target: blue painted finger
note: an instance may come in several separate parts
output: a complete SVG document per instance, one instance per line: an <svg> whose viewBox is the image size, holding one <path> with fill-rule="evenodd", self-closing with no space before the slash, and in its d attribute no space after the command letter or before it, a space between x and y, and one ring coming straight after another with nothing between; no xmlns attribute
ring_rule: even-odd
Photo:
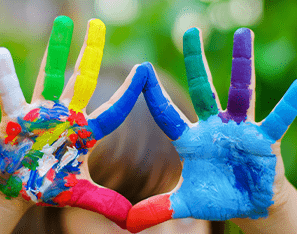
<svg viewBox="0 0 297 234"><path fill-rule="evenodd" d="M283 97L272 112L265 119L260 127L271 139L275 140L275 141L280 139L283 135L287 129L288 127L293 121L297 115L297 80L295 80Z"/></svg>
<svg viewBox="0 0 297 234"><path fill-rule="evenodd" d="M252 71L252 34L249 28L240 28L235 32L234 37L233 57L232 66L231 82L231 86L229 90L229 97L228 101L227 110L229 117L238 123L246 120L247 116L247 111L249 108L253 90L249 89L251 83Z"/></svg>
<svg viewBox="0 0 297 234"><path fill-rule="evenodd" d="M95 135L95 139L98 140L109 134L114 131L118 127L119 127L126 118L131 111L139 96L146 82L147 76L147 68L143 66L139 66L136 71L128 88L119 100L116 102L108 109L101 114L95 119L88 120L88 124L92 129Z"/></svg>
<svg viewBox="0 0 297 234"><path fill-rule="evenodd" d="M157 79L153 68L150 63L147 62L142 64L147 68L148 74L148 78L143 91L144 96L150 111L155 121L158 125L163 131L170 139L175 140L179 138L182 134L188 127L188 126L180 116L179 114L171 104L170 102L164 95Z"/></svg>
<svg viewBox="0 0 297 234"><path fill-rule="evenodd" d="M215 100L214 95L211 89L203 60L203 54L201 48L201 43L198 29L192 28L187 31L184 35L183 40L183 50L185 65L186 69L190 95L197 115L198 115L199 119L206 120L212 115L216 115L218 112L218 108Z"/></svg>

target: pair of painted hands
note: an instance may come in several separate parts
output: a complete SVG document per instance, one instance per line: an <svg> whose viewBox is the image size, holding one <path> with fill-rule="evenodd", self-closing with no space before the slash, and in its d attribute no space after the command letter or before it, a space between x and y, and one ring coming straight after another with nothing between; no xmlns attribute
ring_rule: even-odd
<svg viewBox="0 0 297 234"><path fill-rule="evenodd" d="M277 205L285 180L280 150L280 139L297 114L295 96L297 92L295 82L274 110L265 120L258 124L254 122L254 91L255 83L253 53L253 33L248 29L240 29L235 33L231 84L227 110L222 112L211 78L203 50L201 35L197 29L189 29L184 36L184 54L190 93L199 121L193 125L172 102L159 81L151 64L145 63L134 67L124 83L111 99L87 117L85 108L95 88L103 52L105 27L100 20L90 20L85 41L77 62L74 73L63 92L63 79L71 38L73 25L70 19L62 16L55 20L48 47L43 60L31 104L26 103L17 80L9 52L1 48L0 63L1 100L2 110L0 153L0 164L1 174L0 189L5 195L14 199L21 199L19 195L40 205L69 206L76 206L97 212L116 222L121 227L136 232L173 218L193 217L198 219L217 220L224 220L232 218L256 218L268 216L268 206ZM173 191L144 200L133 207L128 200L116 192L95 184L90 178L86 161L93 148L99 144L101 139L117 128L126 118L142 91L149 108L156 122L173 143L181 157L183 169L180 181Z"/></svg>

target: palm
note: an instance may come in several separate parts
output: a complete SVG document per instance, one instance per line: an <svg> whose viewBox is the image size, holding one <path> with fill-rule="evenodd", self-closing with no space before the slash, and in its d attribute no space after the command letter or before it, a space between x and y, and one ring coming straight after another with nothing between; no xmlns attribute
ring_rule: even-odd
<svg viewBox="0 0 297 234"><path fill-rule="evenodd" d="M238 125L235 121L230 121L226 124L222 122L221 118L214 116L190 129L179 139L173 143L183 161L183 170L182 172L183 182L181 186L176 192L171 195L172 207L175 212L173 217L194 217L198 219L217 220L224 220L237 217L248 217L257 218L267 215L267 209L273 202L271 201L273 195L272 186L274 181L276 158L271 149L272 140L268 138L257 126L251 123L242 123ZM185 204L183 210L188 210L187 214L179 211L182 207L175 207L175 201Z"/></svg>
<svg viewBox="0 0 297 234"><path fill-rule="evenodd" d="M147 67L148 79L143 91L147 104L154 119L159 126L171 140L180 156L183 168L180 180L175 189L168 193L154 196L135 205L129 212L127 221L128 231L137 232L170 219L192 217L199 219L214 220L222 220L247 217L254 218L264 217L268 215L268 210L275 201L279 202L281 196L280 191L285 181L283 164L280 153L280 142L283 135L297 114L297 104L296 99L297 83L293 84L280 102L262 123L254 123L255 111L255 76L253 56L253 34L248 28L236 30L234 41L231 80L227 109L222 111L218 97L212 83L211 75L204 55L201 35L197 29L190 29L185 33L183 44L189 91L199 122L193 124L187 118L174 104L159 81L153 68L149 63L143 65Z"/></svg>

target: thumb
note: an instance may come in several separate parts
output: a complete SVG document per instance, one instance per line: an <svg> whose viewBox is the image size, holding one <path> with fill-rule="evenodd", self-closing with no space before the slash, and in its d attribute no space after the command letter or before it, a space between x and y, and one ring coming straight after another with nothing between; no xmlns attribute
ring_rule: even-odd
<svg viewBox="0 0 297 234"><path fill-rule="evenodd" d="M103 187L97 186L93 184L89 181L84 179L80 179L76 185L70 189L71 194L71 198L64 204L73 207L77 207L95 212L103 215L107 218L114 222L119 226L124 229L126 229L126 222L127 216L129 211L132 206L130 202L123 196L115 191ZM61 204L61 201L58 203ZM70 191L64 191L69 192Z"/></svg>
<svg viewBox="0 0 297 234"><path fill-rule="evenodd" d="M128 215L127 222L127 228L130 232L135 233L139 232L145 229L166 221L172 219L173 209L171 209L170 194L160 194L162 195L157 195L149 198L138 203L131 208Z"/></svg>

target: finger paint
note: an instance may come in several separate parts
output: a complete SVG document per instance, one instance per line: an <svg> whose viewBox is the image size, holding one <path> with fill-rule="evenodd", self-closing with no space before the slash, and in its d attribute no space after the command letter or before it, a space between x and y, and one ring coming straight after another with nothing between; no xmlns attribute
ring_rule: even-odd
<svg viewBox="0 0 297 234"><path fill-rule="evenodd" d="M70 189L73 194L67 204L73 207L78 207L96 212L104 215L104 216L118 224L122 228L126 228L126 220L128 213L132 206L130 202L124 197L118 193L112 190L105 188L101 188L92 184L86 180L78 180L78 182L75 186Z"/></svg>
<svg viewBox="0 0 297 234"><path fill-rule="evenodd" d="M229 90L229 94L227 108L227 112L228 117L238 123L242 121L246 121L247 115L247 111L249 108L253 90L249 89L251 83L252 75L252 37L250 29L246 28L240 28L235 32L234 37L233 57L232 64L231 81L231 85ZM224 122L228 122L228 120Z"/></svg>
<svg viewBox="0 0 297 234"><path fill-rule="evenodd" d="M130 210L128 214L127 223L127 230L133 233L137 233L143 230L171 219L172 218L173 210L170 208L171 204L169 198L170 194L164 194L160 195L157 195L142 201L133 206Z"/></svg>
<svg viewBox="0 0 297 234"><path fill-rule="evenodd" d="M90 128L91 128L96 140L98 140L109 134L113 131L120 126L120 125L126 118L131 111L137 100L146 82L147 78L147 69L142 65L137 68L135 73L129 86L123 95L119 99L118 101L114 103L111 107L98 116L96 119L92 119L88 120L88 124Z"/></svg>
<svg viewBox="0 0 297 234"><path fill-rule="evenodd" d="M275 141L280 139L283 135L287 129L288 127L293 121L297 115L297 81L295 80L285 94L281 100L277 105L273 111L267 116L263 122L260 127L271 139L275 140Z"/></svg>
<svg viewBox="0 0 297 234"><path fill-rule="evenodd" d="M188 127L188 126L183 120L178 113L171 104L169 100L165 97L159 84L154 71L150 63L147 62L142 64L147 68L148 77L147 81L144 87L143 92L146 102L151 113L155 121L158 125L170 139L175 140L179 138L182 134Z"/></svg>
<svg viewBox="0 0 297 234"><path fill-rule="evenodd" d="M26 102L21 89L19 83L15 70L10 52L5 48L0 48L0 95L3 105L4 111L9 117L14 118L18 113L18 112L22 110L22 107Z"/></svg>
<svg viewBox="0 0 297 234"><path fill-rule="evenodd" d="M76 78L74 89L74 95L68 108L80 113L87 105L96 87L103 54L103 50L105 42L105 35L106 29L104 24L100 19L90 20L88 34L87 45L84 51L79 67L79 74Z"/></svg>
<svg viewBox="0 0 297 234"><path fill-rule="evenodd" d="M183 163L183 170L182 172L183 182L179 190L172 194L170 198L171 203L171 207L174 211L173 218L182 218L191 216L198 219L215 220L225 220L233 218L244 218L249 217L255 219L261 217L267 217L268 213L268 207L273 204L273 186L275 173L276 157L272 152L271 146L275 141L271 140L259 127L249 122L245 123L242 122L238 125L235 121L231 120L226 124L217 116L212 116L206 121L202 121L196 126L190 129L183 134L179 140L172 142L180 156Z"/></svg>
<svg viewBox="0 0 297 234"><path fill-rule="evenodd" d="M62 93L64 85L64 74L66 69L66 65L69 53L70 47L73 31L73 21L69 17L65 16L58 16L53 23L53 27L49 41L46 61L44 81L44 89L42 93L43 97L47 100L58 100Z"/></svg>
<svg viewBox="0 0 297 234"><path fill-rule="evenodd" d="M201 47L201 43L198 29L193 28L188 30L183 37L183 51L186 70L187 76L188 81L189 91L196 113L201 120L207 120L210 116L218 114L218 108L212 92L211 88L205 68Z"/></svg>

